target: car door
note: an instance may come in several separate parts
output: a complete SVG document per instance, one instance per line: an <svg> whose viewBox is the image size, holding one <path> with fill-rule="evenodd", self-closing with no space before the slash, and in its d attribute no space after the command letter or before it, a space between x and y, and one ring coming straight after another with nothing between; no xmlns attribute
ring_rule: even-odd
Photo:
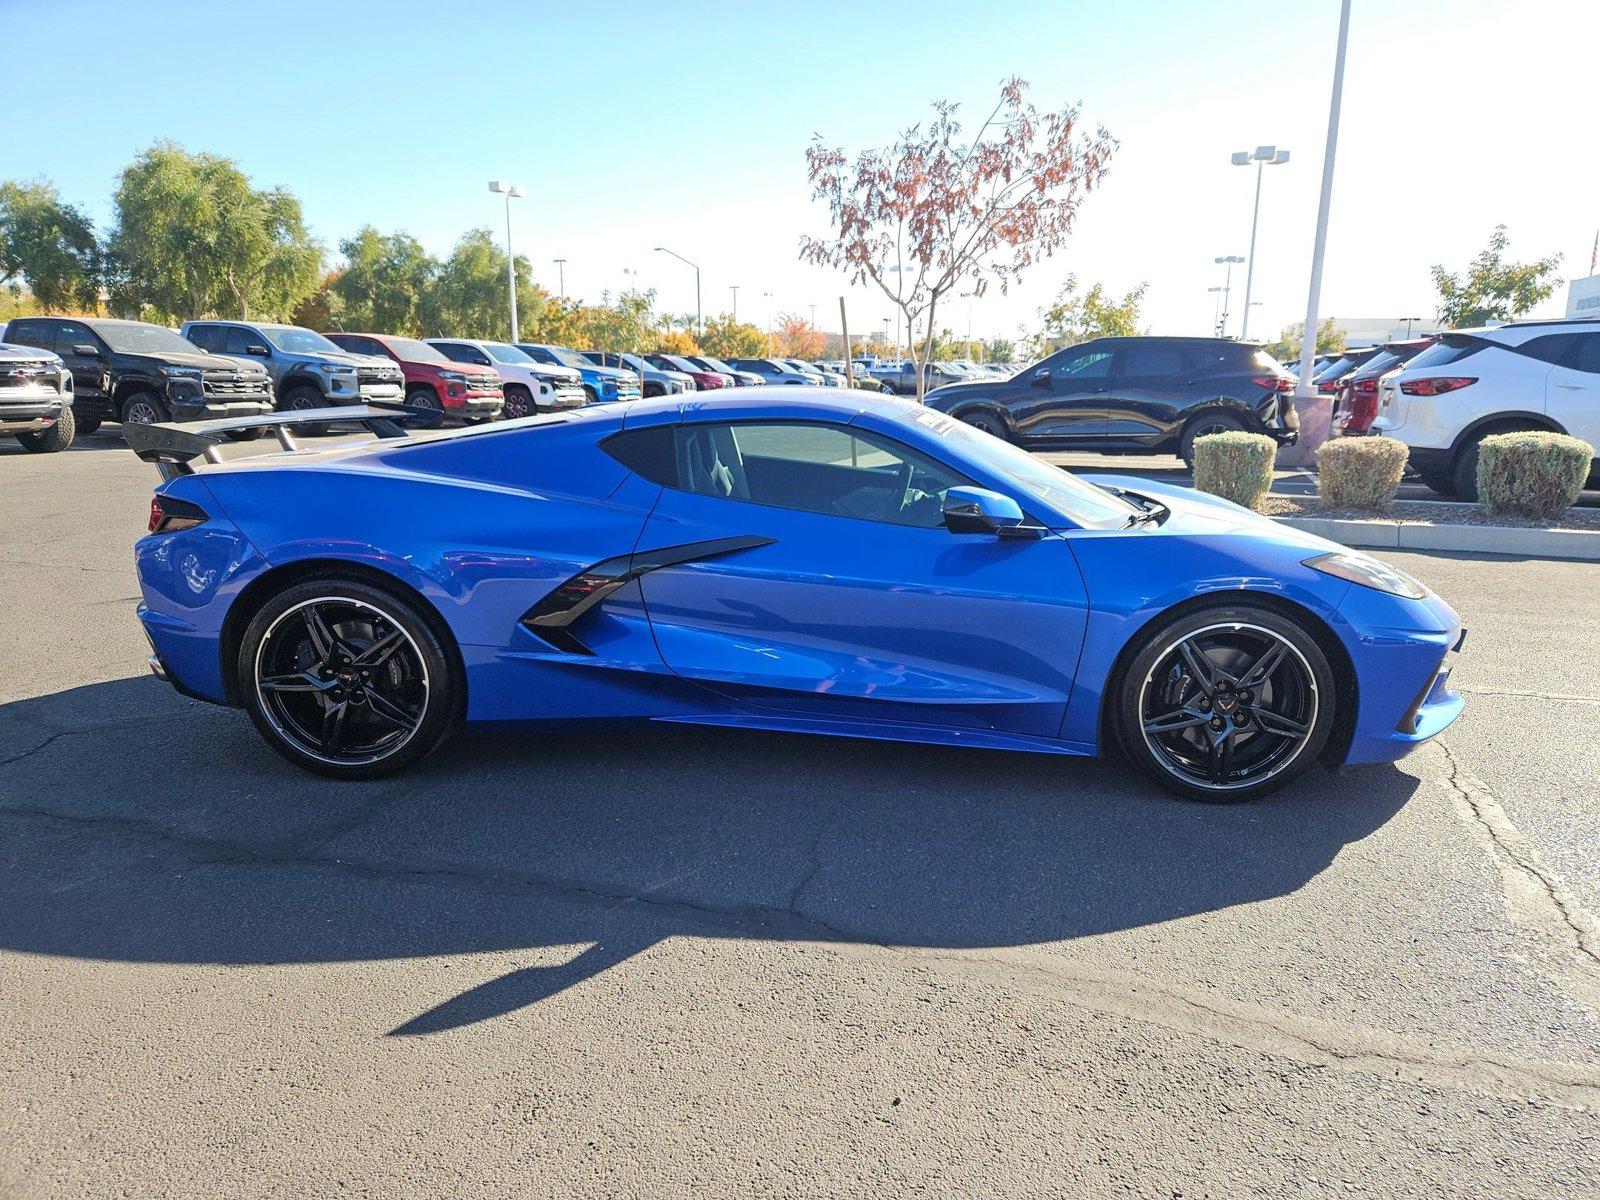
<svg viewBox="0 0 1600 1200"><path fill-rule="evenodd" d="M1113 345L1097 342L1066 349L1043 361L1028 378L1029 388L1014 404L1013 426L1020 439L1065 447L1095 448L1105 442L1110 385L1119 350Z"/></svg>
<svg viewBox="0 0 1600 1200"><path fill-rule="evenodd" d="M1125 345L1110 380L1105 407L1106 419L1105 442L1123 448L1152 444L1170 437L1181 420L1180 414L1189 396L1186 374L1187 362L1184 350L1179 346L1163 342L1134 340Z"/></svg>
<svg viewBox="0 0 1600 1200"><path fill-rule="evenodd" d="M709 546L716 554L651 570L641 578L642 595L661 654L670 669L760 711L811 720L909 722L983 731L1053 737L1060 728L1084 631L1087 599L1070 549L1054 534L1027 539L953 533L942 526L942 492L971 482L943 462L878 434L829 423L766 420L685 423L677 428L676 466L644 530L637 553L671 557Z"/></svg>
<svg viewBox="0 0 1600 1200"><path fill-rule="evenodd" d="M57 324L55 350L72 373L75 396L80 400L100 403L109 402L105 363L109 351L100 338L91 331L87 325L76 321L62 321Z"/></svg>
<svg viewBox="0 0 1600 1200"><path fill-rule="evenodd" d="M1581 438L1594 446L1600 446L1600 332L1581 332L1572 335L1559 360L1551 369L1546 379L1546 413L1573 436Z"/></svg>

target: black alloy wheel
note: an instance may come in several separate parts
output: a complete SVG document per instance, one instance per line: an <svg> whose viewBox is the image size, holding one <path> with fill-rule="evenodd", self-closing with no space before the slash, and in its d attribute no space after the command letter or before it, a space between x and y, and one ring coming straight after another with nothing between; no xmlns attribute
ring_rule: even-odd
<svg viewBox="0 0 1600 1200"><path fill-rule="evenodd" d="M241 646L239 692L259 730L280 753L313 771L345 778L367 778L390 772L422 756L443 740L459 719L459 689L451 660L428 623L406 602L379 589L349 580L299 585L272 599L253 619Z"/></svg>
<svg viewBox="0 0 1600 1200"><path fill-rule="evenodd" d="M1296 622L1267 609L1242 608L1202 611L1177 621L1149 639L1128 667L1119 704L1118 733L1131 759L1164 786L1190 798L1217 801L1248 800L1282 786L1315 760L1331 732L1336 697L1332 671L1318 644Z"/></svg>
<svg viewBox="0 0 1600 1200"><path fill-rule="evenodd" d="M1201 416L1193 420L1185 430L1181 438L1180 455L1187 466L1192 470L1194 463L1194 442L1200 437L1227 432L1245 431L1246 426L1240 419L1229 414L1220 412L1213 412Z"/></svg>
<svg viewBox="0 0 1600 1200"><path fill-rule="evenodd" d="M1003 440L1008 440L1008 436L1002 424L996 417L989 413L981 411L971 411L960 415L959 419L970 426Z"/></svg>
<svg viewBox="0 0 1600 1200"><path fill-rule="evenodd" d="M525 386L512 384L504 387L503 396L502 418L506 420L517 419L533 415L537 410L531 394Z"/></svg>
<svg viewBox="0 0 1600 1200"><path fill-rule="evenodd" d="M170 420L170 413L164 403L152 393L141 392L129 397L122 407L121 420L123 424L156 424Z"/></svg>

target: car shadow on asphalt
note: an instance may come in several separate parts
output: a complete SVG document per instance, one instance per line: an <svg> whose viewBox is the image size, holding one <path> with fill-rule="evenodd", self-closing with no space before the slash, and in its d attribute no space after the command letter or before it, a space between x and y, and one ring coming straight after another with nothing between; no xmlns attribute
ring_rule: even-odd
<svg viewBox="0 0 1600 1200"><path fill-rule="evenodd" d="M298 772L263 745L243 714L191 701L141 677L0 705L0 945L18 952L126 962L256 964L351 962L525 950L536 961L444 997L424 997L388 1031L399 1035L435 1033L506 1014L580 984L675 934L964 950L1055 943L1286 896L1326 869L1344 847L1379 830L1411 797L1418 780L1389 766L1336 776L1315 770L1284 792L1247 806L1210 806L1172 800L1119 762L669 726L605 733L479 733L462 736L405 775L367 784L340 784Z"/></svg>

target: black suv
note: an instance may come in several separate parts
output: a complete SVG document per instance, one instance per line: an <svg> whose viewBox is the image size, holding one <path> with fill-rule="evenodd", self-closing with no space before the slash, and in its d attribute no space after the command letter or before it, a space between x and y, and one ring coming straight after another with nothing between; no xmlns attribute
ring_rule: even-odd
<svg viewBox="0 0 1600 1200"><path fill-rule="evenodd" d="M207 353L166 327L137 321L72 317L29 317L10 320L0 340L53 351L72 373L76 432L88 435L106 420L135 423L256 415L273 410L273 394L268 374L254 362Z"/></svg>
<svg viewBox="0 0 1600 1200"><path fill-rule="evenodd" d="M927 393L926 405L1028 448L1092 450L1109 453L1176 453L1192 465L1192 444L1199 435L1234 430L1263 433L1286 445L1298 439L1298 419L1291 401L1296 379L1257 345L1200 337L1129 337L1096 339L1063 349L1006 381L954 384Z"/></svg>

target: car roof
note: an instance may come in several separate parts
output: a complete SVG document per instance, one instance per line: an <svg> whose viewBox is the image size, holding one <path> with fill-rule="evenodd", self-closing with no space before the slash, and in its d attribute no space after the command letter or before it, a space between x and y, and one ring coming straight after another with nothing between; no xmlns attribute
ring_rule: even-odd
<svg viewBox="0 0 1600 1200"><path fill-rule="evenodd" d="M865 412L891 417L915 406L909 401L863 390L822 386L798 385L780 389L782 396L753 396L748 393L767 389L738 389L732 394L712 391L628 401L625 422L630 425L656 417L655 424L676 411L682 421L714 420L789 419L831 420L846 423Z"/></svg>

